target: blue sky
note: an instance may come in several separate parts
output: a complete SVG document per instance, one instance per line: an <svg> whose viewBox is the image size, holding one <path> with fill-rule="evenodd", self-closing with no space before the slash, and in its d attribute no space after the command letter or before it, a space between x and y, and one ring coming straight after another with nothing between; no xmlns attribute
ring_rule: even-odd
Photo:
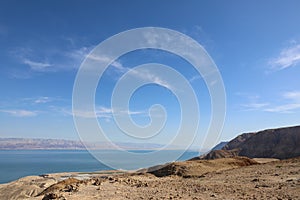
<svg viewBox="0 0 300 200"><path fill-rule="evenodd" d="M87 54L102 41L115 34L130 29L144 27L163 27L181 32L191 37L203 45L218 67L223 78L227 99L227 110L225 124L219 140L228 140L240 133L275 127L295 125L299 124L300 114L300 25L299 1L279 1L275 0L253 1L123 1L0 1L0 137L24 137L78 139L72 116L72 92L77 70ZM151 50L145 50L130 53L119 58L111 68L106 71L96 93L96 107L98 119L114 141L132 141L123 136L115 126L111 115L110 98L115 82L122 76L123 69L150 62L157 62L171 66L185 76L191 83L198 97L201 116L198 143L209 125L210 115L210 98L205 83L191 66L184 60L166 52ZM161 138L155 138L150 142L163 143L174 133L180 121L180 112L176 98L169 90L152 84L139 89L133 96L130 105L130 113L137 124L144 125L149 124L148 109L152 104L159 103L165 106L168 116L165 132ZM89 113L78 113L87 117Z"/></svg>

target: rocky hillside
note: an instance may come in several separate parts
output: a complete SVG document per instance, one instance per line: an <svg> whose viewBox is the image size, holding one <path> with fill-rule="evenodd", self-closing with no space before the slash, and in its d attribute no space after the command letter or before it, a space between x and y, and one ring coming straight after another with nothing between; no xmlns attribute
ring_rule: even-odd
<svg viewBox="0 0 300 200"><path fill-rule="evenodd" d="M300 126L296 126L294 127L290 127L274 129L270 129L253 133L248 133L242 134L238 136L229 142L220 150L213 150L207 154L203 156L194 159L212 159L226 157L245 156L251 158L274 158L285 159L300 156Z"/></svg>

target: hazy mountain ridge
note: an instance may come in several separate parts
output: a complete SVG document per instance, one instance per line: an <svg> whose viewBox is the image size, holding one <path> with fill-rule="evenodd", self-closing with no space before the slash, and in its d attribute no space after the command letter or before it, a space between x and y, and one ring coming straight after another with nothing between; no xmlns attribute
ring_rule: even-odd
<svg viewBox="0 0 300 200"><path fill-rule="evenodd" d="M0 148L1 150L8 149L6 150L15 149L85 149L84 145L79 141L70 140L56 139L42 139L22 138L0 138Z"/></svg>
<svg viewBox="0 0 300 200"><path fill-rule="evenodd" d="M85 150L86 148L82 142L80 141L73 140L55 139L42 139L22 138L0 138L0 150L24 150L29 149L27 150L48 149L70 149ZM129 149L127 150L144 149L153 149L160 148L164 145L157 144L143 143L127 143L123 142L125 143L117 143L117 144L120 148ZM114 149L110 144L106 143L92 143L88 144L89 149Z"/></svg>

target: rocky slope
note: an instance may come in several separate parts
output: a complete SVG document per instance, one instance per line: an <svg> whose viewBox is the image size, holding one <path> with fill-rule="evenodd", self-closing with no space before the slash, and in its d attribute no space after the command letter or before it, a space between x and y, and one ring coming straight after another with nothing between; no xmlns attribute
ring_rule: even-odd
<svg viewBox="0 0 300 200"><path fill-rule="evenodd" d="M274 129L270 129L253 133L246 133L238 136L229 142L220 150L213 150L207 154L203 156L193 159L211 159L228 157L241 156L245 156L251 158L272 158L285 159L300 156L300 126L296 126L294 127L290 127Z"/></svg>

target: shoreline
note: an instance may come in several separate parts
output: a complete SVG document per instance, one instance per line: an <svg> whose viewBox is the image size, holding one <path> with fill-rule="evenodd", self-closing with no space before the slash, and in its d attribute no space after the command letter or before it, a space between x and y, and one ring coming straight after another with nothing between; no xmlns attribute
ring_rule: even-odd
<svg viewBox="0 0 300 200"><path fill-rule="evenodd" d="M100 162L95 158L87 150L4 150L0 151L0 163L1 167L0 180L1 183L7 183L18 179L25 176L45 174L46 173L78 172L91 172L107 170L111 170L112 168L105 165ZM100 149L99 153L103 152L106 157L115 161L121 165L116 169L134 170L153 165L153 164L145 162L141 162L133 160L129 162L126 158L121 156L115 151L110 150L106 151L101 151ZM199 152L187 151L183 156L178 159L181 160L186 160L192 157L199 155ZM168 155L168 150L164 154ZM145 151L136 151L142 153ZM168 157L165 157L168 163ZM173 153L177 151L169 151Z"/></svg>
<svg viewBox="0 0 300 200"><path fill-rule="evenodd" d="M48 198L80 200L89 199L137 199L141 198L148 199L238 199L247 199L251 198L262 199L268 199L276 197L283 199L296 199L300 197L300 157L296 158L283 160L265 159L251 159L244 157L237 157L233 158L223 158L212 160L184 161L180 162L169 163L158 169L150 171L141 171L127 172L115 170L83 173L85 172L63 173L48 174L41 176L32 176L24 177L16 181L4 184L0 184L0 193L4 199L25 199L40 200Z"/></svg>

